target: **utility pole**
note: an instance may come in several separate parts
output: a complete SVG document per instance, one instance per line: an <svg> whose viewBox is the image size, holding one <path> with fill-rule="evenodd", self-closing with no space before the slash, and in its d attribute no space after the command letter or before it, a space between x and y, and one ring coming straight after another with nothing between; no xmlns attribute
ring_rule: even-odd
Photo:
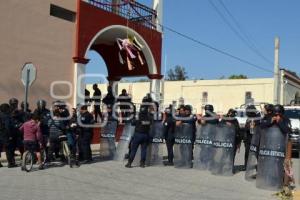
<svg viewBox="0 0 300 200"><path fill-rule="evenodd" d="M280 77L279 60L279 56L280 40L277 36L275 39L275 46L274 63L274 104L278 104L280 101Z"/></svg>

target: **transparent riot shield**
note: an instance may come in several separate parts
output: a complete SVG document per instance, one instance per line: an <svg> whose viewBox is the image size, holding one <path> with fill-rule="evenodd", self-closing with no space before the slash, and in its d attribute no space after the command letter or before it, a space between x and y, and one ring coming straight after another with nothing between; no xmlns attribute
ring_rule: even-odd
<svg viewBox="0 0 300 200"><path fill-rule="evenodd" d="M193 138L193 134L194 128L192 124L184 123L179 126L176 126L175 131L175 136L174 155L174 166L177 168L191 168L192 166L192 158Z"/></svg>
<svg viewBox="0 0 300 200"><path fill-rule="evenodd" d="M287 139L287 135L282 133L280 129L275 125L271 127L262 130L261 135L260 145L257 170L256 187L261 189L272 190L276 191L282 188L283 184L284 172L284 162L286 149Z"/></svg>
<svg viewBox="0 0 300 200"><path fill-rule="evenodd" d="M216 125L208 124L205 125L201 125L197 126L196 137L194 151L194 162L193 167L196 169L204 170L208 170L211 163L213 154L212 155L213 141L216 131Z"/></svg>
<svg viewBox="0 0 300 200"><path fill-rule="evenodd" d="M253 134L252 138L249 153L246 169L245 175L245 179L249 181L252 181L256 179L257 171L257 165L259 149L260 141L261 131L260 127L255 127L253 132L255 133Z"/></svg>
<svg viewBox="0 0 300 200"><path fill-rule="evenodd" d="M126 123L124 127L123 131L117 146L116 151L114 158L114 160L119 161L124 161L126 153L127 155L129 151L129 147L130 141L134 133L134 129L135 127L130 124L132 123Z"/></svg>
<svg viewBox="0 0 300 200"><path fill-rule="evenodd" d="M100 151L100 156L102 160L113 160L115 156L116 150L115 140L115 136L118 124L117 121L107 121L107 123L102 130L101 134Z"/></svg>
<svg viewBox="0 0 300 200"><path fill-rule="evenodd" d="M164 141L164 137L163 126L162 121L156 121L152 124L150 132L150 142L149 147L147 153L147 159L146 161L147 165L162 165L163 163L163 155Z"/></svg>
<svg viewBox="0 0 300 200"><path fill-rule="evenodd" d="M215 175L229 176L233 176L234 154L235 141L236 133L236 129L234 125L229 125L225 123L217 124L215 137L213 143L213 157L210 169L211 173Z"/></svg>

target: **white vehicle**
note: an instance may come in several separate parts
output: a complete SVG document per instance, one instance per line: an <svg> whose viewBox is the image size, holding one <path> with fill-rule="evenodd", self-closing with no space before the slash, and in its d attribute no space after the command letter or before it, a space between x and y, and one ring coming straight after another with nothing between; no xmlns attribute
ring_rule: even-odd
<svg viewBox="0 0 300 200"><path fill-rule="evenodd" d="M236 118L238 121L241 129L242 127L242 130L245 126L247 120L246 109L247 106L251 104L245 105L247 104L244 104L239 107L240 108L235 108L236 113L237 112ZM250 105L254 105L259 112L261 113L261 118L263 115L262 111L264 106L267 103L254 103Z"/></svg>
<svg viewBox="0 0 300 200"><path fill-rule="evenodd" d="M290 140L291 140L293 145L292 150L295 152L300 150L300 105L298 106L284 106L285 110L285 116L290 119L292 131L292 133L290 136Z"/></svg>

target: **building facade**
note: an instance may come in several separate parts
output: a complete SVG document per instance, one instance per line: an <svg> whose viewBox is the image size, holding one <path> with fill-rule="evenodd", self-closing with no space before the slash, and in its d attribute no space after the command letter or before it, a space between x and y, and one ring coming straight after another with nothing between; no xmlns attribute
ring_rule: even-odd
<svg viewBox="0 0 300 200"><path fill-rule="evenodd" d="M90 50L94 50L101 55L106 64L108 73L106 78L111 82L118 81L123 77L140 76L146 76L153 81L151 92L155 93L159 92L161 76L160 72L162 43L161 28L158 24L162 16L162 5L161 0L153 0L153 10L135 1L126 1L116 0L110 1L102 0L10 0L1 2L0 11L0 47L0 66L1 70L0 77L0 102L6 102L13 97L23 100L25 96L24 87L21 80L21 70L25 63L32 62L37 69L37 79L30 88L29 95L29 101L32 105L38 99L44 99L50 102L59 99L68 102L72 107L83 101L84 91L85 66L90 61L86 54ZM141 45L140 56L143 62L130 61L135 68L130 70L125 67L129 61L124 59L124 63L120 62L119 55L120 50L115 39L129 39L130 34Z"/></svg>
<svg viewBox="0 0 300 200"><path fill-rule="evenodd" d="M260 78L258 79L232 79L210 80L199 80L177 81L163 81L161 91L162 96L161 101L162 105L167 106L170 104L174 104L178 105L182 103L192 105L194 109L194 113L201 113L203 105L208 104L213 104L217 113L226 113L231 108L236 108L242 105L253 102L256 103L274 103L274 78ZM300 79L287 71L281 69L280 98L280 103L286 105L291 103L300 92ZM138 104L140 103L150 87L150 82L137 82L133 83L118 83L118 92L125 88L132 97L133 102ZM107 84L100 84L99 87L104 94L106 91ZM92 86L88 84L87 89L92 92Z"/></svg>

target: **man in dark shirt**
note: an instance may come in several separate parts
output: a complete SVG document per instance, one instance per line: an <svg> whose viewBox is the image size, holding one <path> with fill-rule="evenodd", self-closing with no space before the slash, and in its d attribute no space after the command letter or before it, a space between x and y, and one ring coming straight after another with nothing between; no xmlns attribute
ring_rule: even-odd
<svg viewBox="0 0 300 200"><path fill-rule="evenodd" d="M128 95L126 90L124 89L123 89L121 94L120 95L119 94L118 101L121 105L120 106L122 120L124 117L126 122L127 119L125 119L129 116L130 112L128 110L132 107L128 104L131 104L131 97Z"/></svg>
<svg viewBox="0 0 300 200"><path fill-rule="evenodd" d="M113 93L112 88L113 87L109 86L107 88L107 93L105 97L103 98L103 102L106 106L107 105L113 106L116 100Z"/></svg>
<svg viewBox="0 0 300 200"><path fill-rule="evenodd" d="M85 99L84 100L86 105L89 105L91 99L90 98L90 91L86 89L85 90ZM101 96L101 91L100 94Z"/></svg>
<svg viewBox="0 0 300 200"><path fill-rule="evenodd" d="M95 84L94 83L93 88L94 91L92 100L94 101L94 119L96 123L97 121L97 117L99 116L101 120L103 119L101 111L101 105L100 107L101 99L101 93L100 89L99 89L97 84Z"/></svg>

